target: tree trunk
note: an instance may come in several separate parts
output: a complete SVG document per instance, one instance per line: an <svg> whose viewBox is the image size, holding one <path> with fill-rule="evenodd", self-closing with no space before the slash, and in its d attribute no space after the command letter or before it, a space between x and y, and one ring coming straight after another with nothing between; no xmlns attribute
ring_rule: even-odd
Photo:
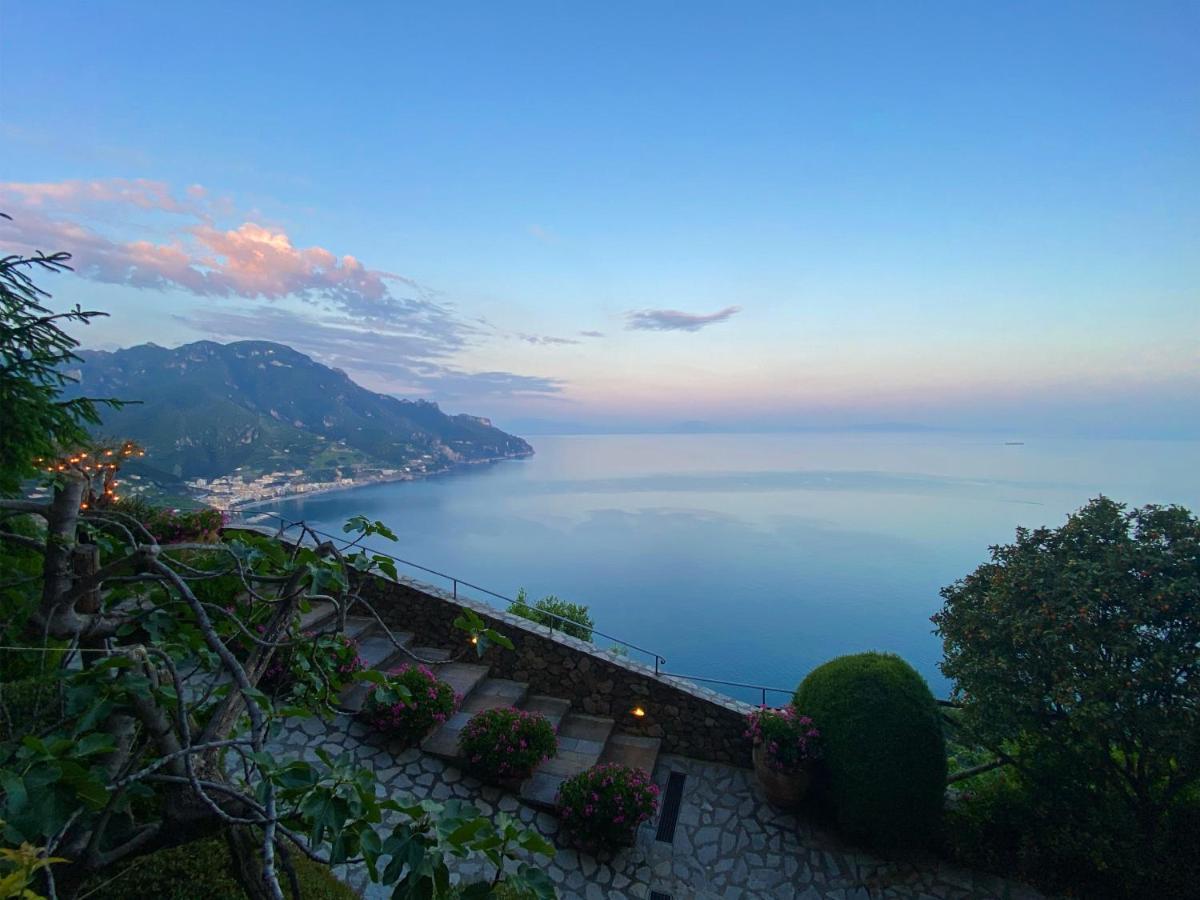
<svg viewBox="0 0 1200 900"><path fill-rule="evenodd" d="M55 608L70 590L74 581L73 563L78 517L85 484L82 478L68 475L62 485L56 488L49 514L43 572L44 576L43 586L42 607L49 619L53 618Z"/></svg>
<svg viewBox="0 0 1200 900"><path fill-rule="evenodd" d="M273 900L272 894L264 881L261 854L261 837L253 829L245 827L230 827L223 832L230 852L232 869L236 879L249 900Z"/></svg>
<svg viewBox="0 0 1200 900"><path fill-rule="evenodd" d="M86 578L94 575L99 568L99 546L88 543L79 543L73 548L72 559L72 571L76 579ZM96 585L78 598L75 604L75 611L82 614L98 613L101 608L101 597L100 586ZM103 649L106 641L102 638L84 639L80 641L81 662L84 667L89 667L99 661L98 655L87 651Z"/></svg>

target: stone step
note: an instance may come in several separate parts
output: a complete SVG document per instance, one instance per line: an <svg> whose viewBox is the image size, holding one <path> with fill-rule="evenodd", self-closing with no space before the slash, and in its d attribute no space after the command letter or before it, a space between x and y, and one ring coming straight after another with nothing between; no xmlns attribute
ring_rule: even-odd
<svg viewBox="0 0 1200 900"><path fill-rule="evenodd" d="M373 633L359 640L358 651L360 657L368 668L376 668L387 671L393 659L403 656L402 651L397 648L396 644L405 647L412 642L413 637L412 633L393 633L390 639L386 634Z"/></svg>
<svg viewBox="0 0 1200 900"><path fill-rule="evenodd" d="M485 665L457 662L434 666L433 670L438 680L448 683L465 701L480 682L486 678L490 668Z"/></svg>
<svg viewBox="0 0 1200 900"><path fill-rule="evenodd" d="M470 695L466 696L459 710L472 715L488 709L519 706L526 697L529 684L498 678L486 678L475 686Z"/></svg>
<svg viewBox="0 0 1200 900"><path fill-rule="evenodd" d="M448 759L456 759L458 755L458 736L474 714L469 707L479 701L472 700L473 691L486 679L489 670L487 666L456 662L438 666L434 670L438 679L449 684L464 698L459 710L421 742L421 748L426 752ZM505 685L517 685L518 683L495 679ZM495 705L512 705L505 701ZM520 685L522 692L527 686Z"/></svg>
<svg viewBox="0 0 1200 900"><path fill-rule="evenodd" d="M309 612L301 614L300 623L300 632L316 631L336 614L336 606L331 601L311 601L311 608Z"/></svg>
<svg viewBox="0 0 1200 900"><path fill-rule="evenodd" d="M541 713L552 725L557 732L562 720L570 710L571 702L567 700L544 695L529 695L522 705L524 710Z"/></svg>
<svg viewBox="0 0 1200 900"><path fill-rule="evenodd" d="M343 633L348 637L355 640L360 640L377 628L379 624L372 618L368 617L348 616L345 621L345 629ZM328 621L323 631L331 631L335 624Z"/></svg>
<svg viewBox="0 0 1200 900"><path fill-rule="evenodd" d="M404 648L414 639L411 633L404 632L391 635L395 642L385 634L370 634L359 640L358 653L368 668L389 670L394 662L399 662L404 656L403 652L395 646L397 642ZM337 707L344 712L351 714L360 712L367 697L376 685L369 682L353 682L342 689Z"/></svg>
<svg viewBox="0 0 1200 900"><path fill-rule="evenodd" d="M444 661L450 659L450 652L440 648L423 646L412 648L412 653L418 658L423 661Z"/></svg>
<svg viewBox="0 0 1200 900"><path fill-rule="evenodd" d="M644 737L619 733L612 733L599 760L604 764L619 764L643 770L652 777L661 745L661 739Z"/></svg>
<svg viewBox="0 0 1200 900"><path fill-rule="evenodd" d="M576 713L570 713L563 717L558 733L559 754L538 767L530 778L521 785L520 795L522 800L532 805L547 808L553 808L558 790L563 781L590 768L598 763L614 726L615 720Z"/></svg>

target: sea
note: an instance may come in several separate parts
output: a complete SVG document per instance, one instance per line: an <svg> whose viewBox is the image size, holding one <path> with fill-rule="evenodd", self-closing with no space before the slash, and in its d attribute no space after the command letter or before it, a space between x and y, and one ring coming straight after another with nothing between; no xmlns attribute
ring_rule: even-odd
<svg viewBox="0 0 1200 900"><path fill-rule="evenodd" d="M648 662L661 655L667 672L789 691L814 667L837 655L865 650L893 651L911 662L941 698L952 688L939 669L941 646L929 618L942 606L939 591L989 559L989 546L1012 541L1016 527L1059 526L1070 513L1101 494L1132 505L1178 503L1200 512L1200 442L1013 438L939 433L574 435L533 437L535 456L468 468L426 480L384 483L274 503L264 509L339 535L347 518L358 514L387 523L399 541L372 540L373 547L508 598L523 588L533 600L550 594L590 607L600 645L627 644L630 657ZM707 681L706 686L758 703L762 691ZM445 578L402 566L400 571L449 589ZM460 583L459 591L502 606L503 601ZM770 692L767 703L782 703L786 694Z"/></svg>

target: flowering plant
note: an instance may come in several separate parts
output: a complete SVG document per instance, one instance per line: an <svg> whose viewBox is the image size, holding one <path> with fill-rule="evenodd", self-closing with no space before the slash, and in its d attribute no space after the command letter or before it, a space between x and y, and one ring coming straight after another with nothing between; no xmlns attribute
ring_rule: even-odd
<svg viewBox="0 0 1200 900"><path fill-rule="evenodd" d="M509 708L494 708L477 713L464 727L459 738L459 747L462 757L486 779L506 781L528 777L539 764L556 755L558 750L556 733L549 721L539 713Z"/></svg>
<svg viewBox="0 0 1200 900"><path fill-rule="evenodd" d="M434 726L444 723L457 709L463 698L448 684L439 680L427 666L407 664L389 672L386 683L374 688L365 701L360 717L374 729L387 735L413 741L423 738Z"/></svg>
<svg viewBox="0 0 1200 900"><path fill-rule="evenodd" d="M644 770L617 764L600 764L564 781L559 790L557 801L563 831L578 846L588 851L611 850L631 844L638 826L652 817L657 809L659 788Z"/></svg>
<svg viewBox="0 0 1200 900"><path fill-rule="evenodd" d="M820 733L809 716L801 714L791 705L776 709L763 707L748 714L745 736L751 739L755 747L762 747L766 765L774 771L788 773L798 771L809 761L819 758L821 754Z"/></svg>

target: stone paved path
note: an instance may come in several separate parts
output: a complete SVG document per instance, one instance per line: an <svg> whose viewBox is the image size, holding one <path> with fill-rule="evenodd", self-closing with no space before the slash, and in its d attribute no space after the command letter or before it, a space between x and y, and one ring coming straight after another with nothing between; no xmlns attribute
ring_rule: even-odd
<svg viewBox="0 0 1200 900"><path fill-rule="evenodd" d="M673 843L656 841L657 822L647 822L639 831L636 846L603 863L570 849L562 849L546 868L563 898L595 900L647 899L651 890L664 892L675 900L722 898L800 898L804 900L875 900L879 898L944 898L948 900L1032 900L1040 895L1027 888L989 876L977 875L932 860L923 865L885 862L847 847L794 816L773 810L759 794L751 771L669 755L660 756L654 778L664 789L671 771L685 774L683 801ZM353 752L361 764L372 767L391 793L443 800L455 797L471 801L487 815L507 811L551 838L557 833L557 819L522 805L514 796L482 783L452 766L415 748L400 750L343 715L328 723L310 719L283 733L278 742L290 752L314 761L318 746L332 753ZM384 900L389 893L366 882L363 870L338 873L371 900ZM455 876L469 881L491 876L491 867L470 859L459 864Z"/></svg>

